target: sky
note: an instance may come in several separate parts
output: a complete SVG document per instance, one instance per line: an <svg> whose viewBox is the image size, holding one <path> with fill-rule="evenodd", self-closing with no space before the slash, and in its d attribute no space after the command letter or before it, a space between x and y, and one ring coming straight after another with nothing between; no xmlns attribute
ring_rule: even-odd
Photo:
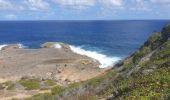
<svg viewBox="0 0 170 100"><path fill-rule="evenodd" d="M0 0L0 20L120 20L125 19L129 20L142 19L170 19L170 0Z"/></svg>

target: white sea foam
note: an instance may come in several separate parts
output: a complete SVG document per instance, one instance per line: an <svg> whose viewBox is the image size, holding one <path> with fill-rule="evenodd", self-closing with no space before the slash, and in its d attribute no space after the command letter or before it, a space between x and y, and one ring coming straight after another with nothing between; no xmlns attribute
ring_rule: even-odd
<svg viewBox="0 0 170 100"><path fill-rule="evenodd" d="M57 42L54 46L54 47L59 49L63 47L59 44Z"/></svg>
<svg viewBox="0 0 170 100"><path fill-rule="evenodd" d="M122 59L119 57L109 57L103 54L99 53L95 51L85 50L80 47L73 46L71 45L70 47L72 51L78 54L85 55L94 59L98 60L99 61L101 65L98 67L103 68L104 68L112 66L118 61Z"/></svg>
<svg viewBox="0 0 170 100"><path fill-rule="evenodd" d="M2 50L2 48L7 46L9 45L4 44L2 45L0 45L0 50Z"/></svg>
<svg viewBox="0 0 170 100"><path fill-rule="evenodd" d="M26 48L26 46L22 45L24 44L19 43L17 44L19 48Z"/></svg>

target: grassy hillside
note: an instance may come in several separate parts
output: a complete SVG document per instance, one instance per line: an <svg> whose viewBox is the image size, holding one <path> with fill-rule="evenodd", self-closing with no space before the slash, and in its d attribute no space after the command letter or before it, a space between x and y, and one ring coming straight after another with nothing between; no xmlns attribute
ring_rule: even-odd
<svg viewBox="0 0 170 100"><path fill-rule="evenodd" d="M113 69L109 70L106 74L102 75L90 80L83 82L72 84L68 86L64 87L56 87L52 89L52 93L46 94L40 94L28 99L37 100L47 100L47 99L51 100L55 99L72 100L89 100L108 99L112 100L113 99L130 99L128 100L135 99L149 100L151 99L155 100L166 99L170 99L170 25L168 25L164 28L163 28L162 32L154 33L144 44L140 49L130 56L121 62L116 65Z"/></svg>
<svg viewBox="0 0 170 100"><path fill-rule="evenodd" d="M144 44L141 48L130 57L126 59L126 60L119 64L118 64L116 69L119 71L120 75L116 80L116 84L113 85L114 89L112 91L113 96L109 99L133 99L131 98L138 99L158 99L156 100L164 99L168 99L170 95L170 44L170 39L169 41L170 35L170 25L167 25L163 30L163 31L158 33L154 33Z"/></svg>

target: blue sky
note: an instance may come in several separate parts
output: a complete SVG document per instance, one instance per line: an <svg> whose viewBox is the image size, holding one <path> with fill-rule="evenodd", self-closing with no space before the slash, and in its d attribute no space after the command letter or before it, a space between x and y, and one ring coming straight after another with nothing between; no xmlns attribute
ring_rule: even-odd
<svg viewBox="0 0 170 100"><path fill-rule="evenodd" d="M126 19L130 20L137 19L170 19L170 0L0 0L0 20L117 20Z"/></svg>

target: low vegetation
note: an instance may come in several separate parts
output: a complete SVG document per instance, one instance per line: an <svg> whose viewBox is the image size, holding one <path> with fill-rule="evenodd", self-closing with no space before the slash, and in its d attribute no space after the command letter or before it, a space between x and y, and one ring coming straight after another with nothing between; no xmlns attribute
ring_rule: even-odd
<svg viewBox="0 0 170 100"><path fill-rule="evenodd" d="M26 90L31 90L40 89L40 80L38 79L22 79L24 80L20 80L19 83L23 86L24 86Z"/></svg>
<svg viewBox="0 0 170 100"><path fill-rule="evenodd" d="M45 82L45 85L49 86L53 86L56 85L56 81L55 81L51 79L47 79Z"/></svg>

